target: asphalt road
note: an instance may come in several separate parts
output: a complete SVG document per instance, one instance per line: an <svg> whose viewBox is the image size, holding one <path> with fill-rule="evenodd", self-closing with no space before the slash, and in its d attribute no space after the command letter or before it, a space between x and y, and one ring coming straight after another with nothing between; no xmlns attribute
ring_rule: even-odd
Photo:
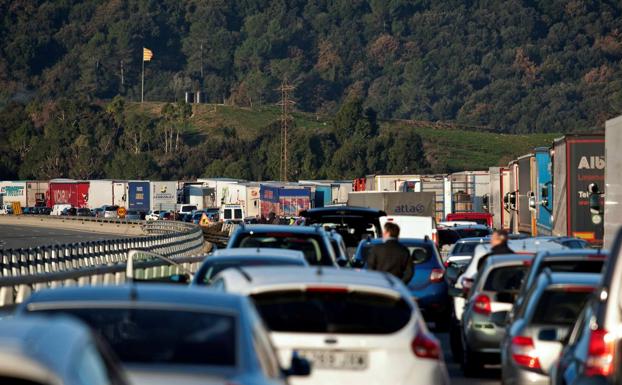
<svg viewBox="0 0 622 385"><path fill-rule="evenodd" d="M91 232L84 232L73 230L30 226L0 225L0 249L5 249L26 248L47 245L59 244L106 239L113 239L124 238L124 235L106 234Z"/></svg>
<svg viewBox="0 0 622 385"><path fill-rule="evenodd" d="M477 378L465 378L461 372L460 365L454 362L450 348L449 339L449 335L446 333L437 333L436 336L442 344L444 356L451 379L451 385L500 385L500 371L498 367L488 367L481 373L481 377Z"/></svg>

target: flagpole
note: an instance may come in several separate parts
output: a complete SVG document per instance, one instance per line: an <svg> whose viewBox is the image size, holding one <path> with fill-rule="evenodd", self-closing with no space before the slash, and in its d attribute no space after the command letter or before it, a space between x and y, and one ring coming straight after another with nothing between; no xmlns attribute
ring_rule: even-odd
<svg viewBox="0 0 622 385"><path fill-rule="evenodd" d="M144 98L144 67L145 67L144 63L145 63L144 57L144 53L143 51L142 64L142 70L141 89L141 104L143 104Z"/></svg>

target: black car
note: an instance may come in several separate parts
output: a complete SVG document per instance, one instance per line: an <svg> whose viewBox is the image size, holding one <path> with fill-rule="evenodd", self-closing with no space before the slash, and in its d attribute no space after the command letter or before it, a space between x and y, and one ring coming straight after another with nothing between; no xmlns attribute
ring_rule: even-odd
<svg viewBox="0 0 622 385"><path fill-rule="evenodd" d="M278 225L245 225L241 224L231 237L227 245L227 249L238 248L267 248L288 249L302 251L309 265L335 266L347 264L347 261L338 261L332 248L329 236L321 227L290 226Z"/></svg>
<svg viewBox="0 0 622 385"><path fill-rule="evenodd" d="M92 215L92 213L90 209L86 208L78 208L75 215L81 217L91 217Z"/></svg>

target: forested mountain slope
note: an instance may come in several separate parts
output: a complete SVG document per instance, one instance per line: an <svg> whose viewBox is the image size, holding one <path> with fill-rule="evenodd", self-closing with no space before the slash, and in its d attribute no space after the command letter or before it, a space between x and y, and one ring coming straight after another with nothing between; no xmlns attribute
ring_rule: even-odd
<svg viewBox="0 0 622 385"><path fill-rule="evenodd" d="M119 94L130 100L139 100L142 46L150 48L156 56L146 64L146 99L154 101L180 101L185 90L204 90L209 101L249 107L274 103L280 97L275 89L285 77L295 84L296 109L303 111L334 114L347 96L358 96L382 118L438 120L490 127L501 132L565 132L602 126L603 120L622 112L622 1L588 0L470 0L23 0L0 0L0 106L12 101L29 101L63 97L87 100L110 99Z"/></svg>

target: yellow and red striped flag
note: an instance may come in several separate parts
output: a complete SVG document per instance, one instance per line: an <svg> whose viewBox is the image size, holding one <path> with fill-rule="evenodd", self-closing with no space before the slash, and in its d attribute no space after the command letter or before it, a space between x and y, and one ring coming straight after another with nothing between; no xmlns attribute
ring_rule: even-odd
<svg viewBox="0 0 622 385"><path fill-rule="evenodd" d="M143 48L143 61L151 61L151 60L153 57L153 52L147 48Z"/></svg>

